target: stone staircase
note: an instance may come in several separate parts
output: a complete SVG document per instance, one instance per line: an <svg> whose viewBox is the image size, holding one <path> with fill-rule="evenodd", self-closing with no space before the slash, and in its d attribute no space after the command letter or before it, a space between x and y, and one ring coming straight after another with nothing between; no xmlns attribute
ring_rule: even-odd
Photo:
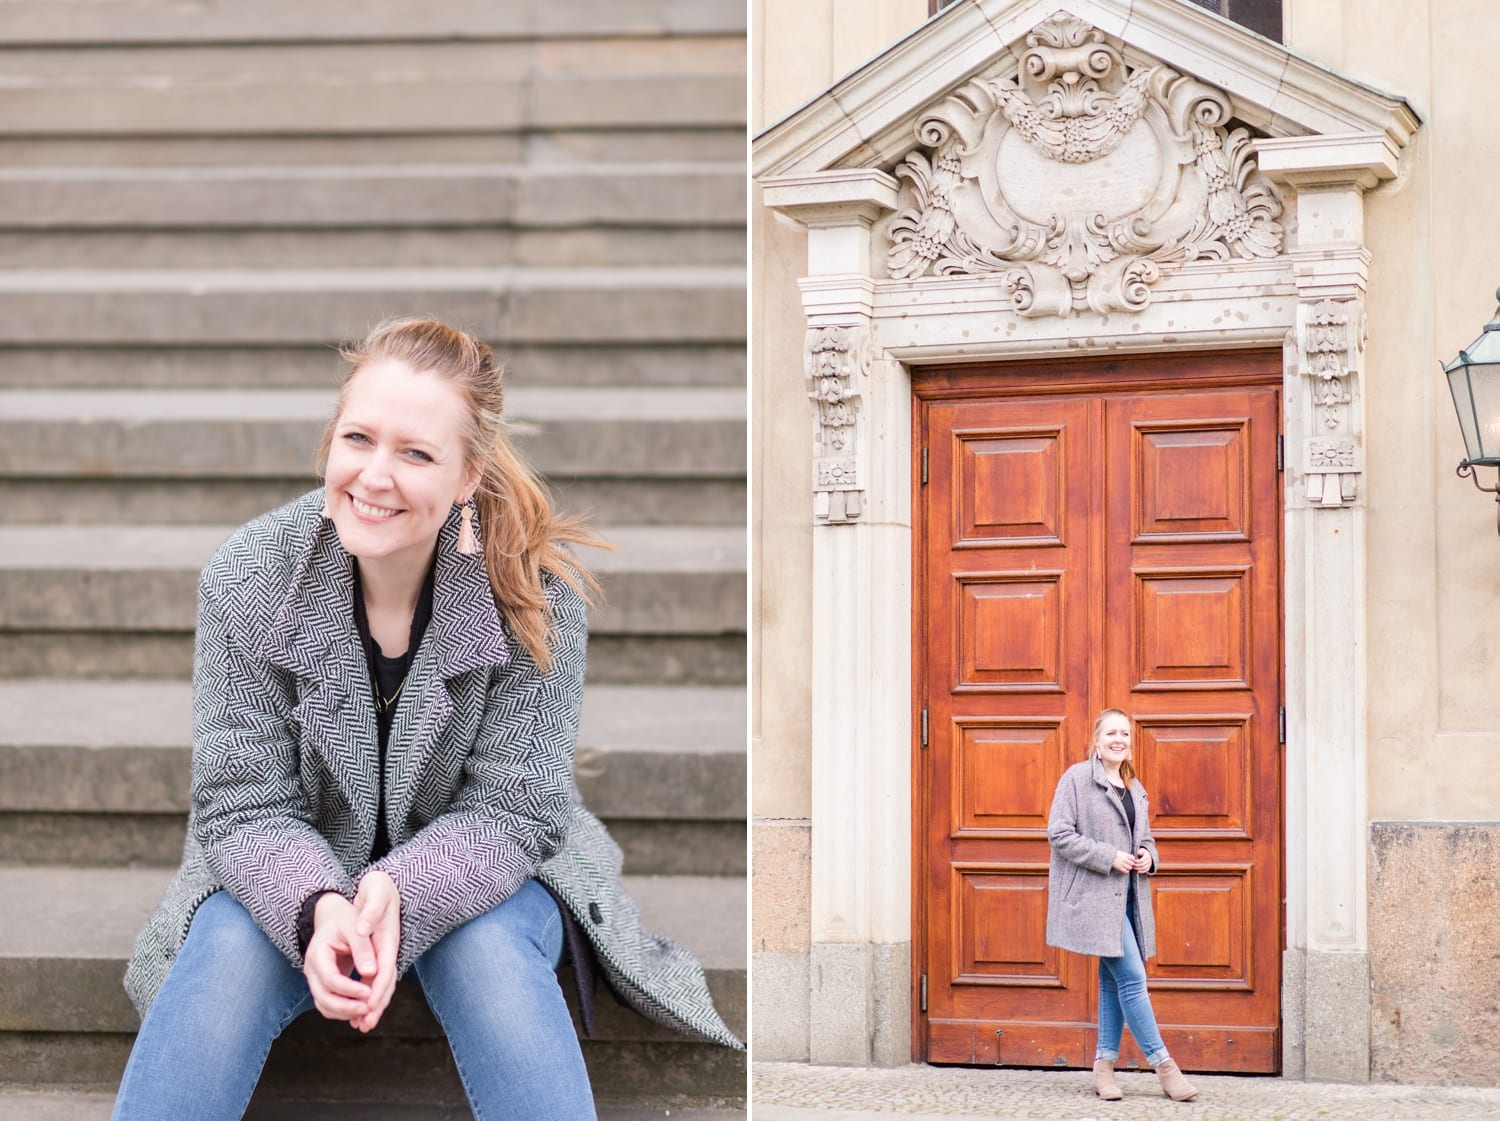
<svg viewBox="0 0 1500 1121"><path fill-rule="evenodd" d="M187 805L194 586L198 569L234 526L315 486L312 459L342 371L332 348L390 314L432 314L484 334L509 366L507 407L517 439L569 509L587 509L618 551L591 556L609 600L595 615L576 773L585 798L624 847L629 884L651 924L697 950L730 1025L745 1032L745 780L744 5L727 0L467 0L228 4L210 0L8 0L0 32L0 905L0 1120L105 1117L137 1023L119 983L132 941L177 863ZM414 986L405 984L378 1032L363 1040L306 1016L277 1043L249 1117L467 1118L446 1046ZM584 1046L604 1119L744 1117L744 1056L659 1030L602 995L597 1035Z"/></svg>

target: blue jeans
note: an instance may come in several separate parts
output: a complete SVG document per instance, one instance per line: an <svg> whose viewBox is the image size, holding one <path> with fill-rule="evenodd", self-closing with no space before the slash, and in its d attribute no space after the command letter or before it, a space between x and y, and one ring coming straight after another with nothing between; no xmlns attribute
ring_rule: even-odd
<svg viewBox="0 0 1500 1121"><path fill-rule="evenodd" d="M1118 957L1100 957L1099 962L1099 987L1097 1059L1113 1061L1118 1059L1123 1026L1127 1024L1148 1065L1154 1067L1170 1057L1161 1036L1149 999L1145 966L1134 932L1134 898L1128 900L1123 935L1123 954Z"/></svg>
<svg viewBox="0 0 1500 1121"><path fill-rule="evenodd" d="M577 1121L595 1118L592 1095L578 1040L555 972L563 947L562 921L555 901L539 883L531 879L506 901L449 933L415 962L414 971L433 1013L445 1031L472 1110L477 1120ZM264 935L241 905L223 891L210 896L196 911L185 942L141 1026L116 1099L112 1121L171 1118L175 1121L232 1121L244 1115L274 1039L296 1017L314 1006L306 981Z"/></svg>

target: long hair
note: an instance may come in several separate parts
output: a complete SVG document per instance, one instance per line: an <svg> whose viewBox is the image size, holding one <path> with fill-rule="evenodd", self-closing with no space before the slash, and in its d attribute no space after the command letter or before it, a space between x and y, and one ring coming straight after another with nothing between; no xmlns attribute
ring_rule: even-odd
<svg viewBox="0 0 1500 1121"><path fill-rule="evenodd" d="M466 461L481 468L474 499L485 567L497 606L511 631L543 672L550 666L553 621L542 583L543 569L562 579L592 603L603 594L598 581L564 544L610 547L579 517L556 514L544 485L510 442L503 417L503 374L489 345L475 336L432 319L398 318L380 323L361 343L342 346L339 352L349 365L334 417L325 430L318 465L326 463L347 387L364 364L396 359L416 371L436 373L457 387L466 405L462 436Z"/></svg>
<svg viewBox="0 0 1500 1121"><path fill-rule="evenodd" d="M1107 708L1098 714L1093 724L1089 742L1091 757L1097 753L1098 738L1105 720L1112 716L1118 716L1124 718L1133 726L1133 721L1124 711L1117 708ZM1136 772L1129 758L1121 762L1120 775L1128 789L1136 780ZM1134 736L1132 730L1132 755L1134 747Z"/></svg>

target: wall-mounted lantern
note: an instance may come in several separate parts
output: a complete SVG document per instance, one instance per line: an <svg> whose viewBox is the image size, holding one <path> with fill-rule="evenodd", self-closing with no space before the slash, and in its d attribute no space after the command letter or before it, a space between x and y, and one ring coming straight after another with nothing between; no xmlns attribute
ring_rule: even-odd
<svg viewBox="0 0 1500 1121"><path fill-rule="evenodd" d="M1495 495L1500 505L1500 486L1488 487L1479 482L1475 467L1494 467L1500 470L1500 306L1478 338L1443 367L1456 409L1466 448L1466 457L1457 468L1458 476L1471 478L1479 490ZM1500 530L1500 509L1497 509L1497 530Z"/></svg>

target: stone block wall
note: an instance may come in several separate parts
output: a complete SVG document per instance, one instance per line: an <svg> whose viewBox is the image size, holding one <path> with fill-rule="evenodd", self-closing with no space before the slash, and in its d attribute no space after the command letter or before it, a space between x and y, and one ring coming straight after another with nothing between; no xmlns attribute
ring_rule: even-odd
<svg viewBox="0 0 1500 1121"><path fill-rule="evenodd" d="M1500 823L1374 822L1371 828L1369 875L1372 1080L1440 1085L1500 1085L1500 929Z"/></svg>

